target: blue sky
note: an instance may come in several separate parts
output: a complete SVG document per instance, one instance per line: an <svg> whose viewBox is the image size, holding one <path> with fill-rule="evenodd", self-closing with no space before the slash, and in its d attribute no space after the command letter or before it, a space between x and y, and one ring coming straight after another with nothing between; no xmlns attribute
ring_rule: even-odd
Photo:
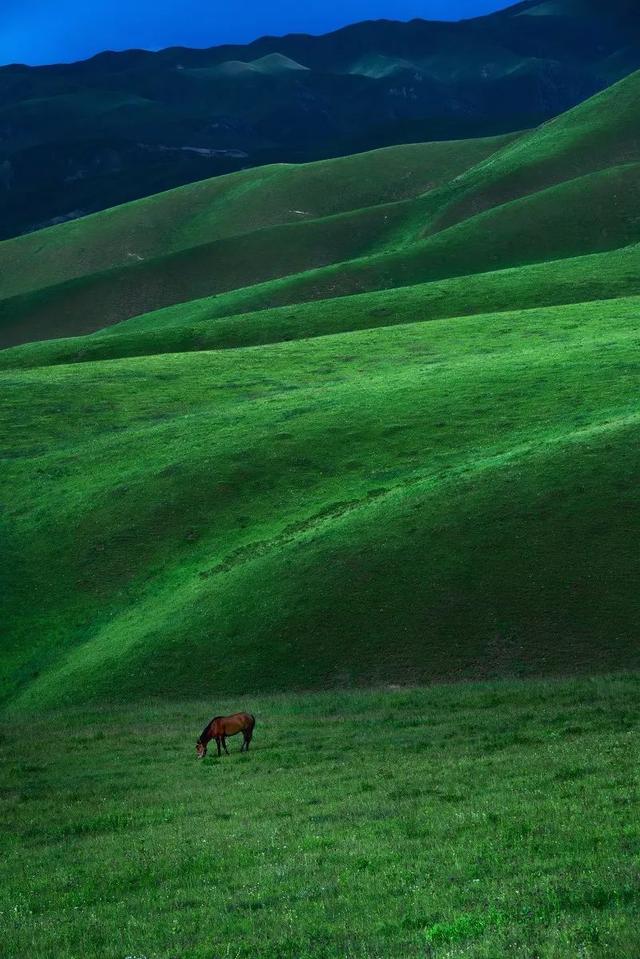
<svg viewBox="0 0 640 959"><path fill-rule="evenodd" d="M503 0L332 0L304 2L300 0L280 0L270 3L259 0L236 0L225 4L215 0L0 0L0 62L47 63L83 59L101 50L137 47L155 49L175 45L202 47L227 42L245 42L265 34L278 35L289 32L321 33L358 20L378 18L408 19L415 17L442 19L457 19L479 15L511 5Z"/></svg>

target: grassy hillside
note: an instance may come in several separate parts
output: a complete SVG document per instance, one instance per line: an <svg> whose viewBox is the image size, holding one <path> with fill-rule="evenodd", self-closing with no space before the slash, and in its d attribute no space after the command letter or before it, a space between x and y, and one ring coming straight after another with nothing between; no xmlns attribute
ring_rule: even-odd
<svg viewBox="0 0 640 959"><path fill-rule="evenodd" d="M300 168L276 167L241 174L190 187L0 245L0 264L4 264L4 299L0 299L0 344L7 346L30 340L87 333L171 305L271 282L274 286L248 293L249 310L401 286L615 249L638 241L640 213L638 127L634 110L640 90L640 72L546 126L516 138L399 148Z"/></svg>
<svg viewBox="0 0 640 959"><path fill-rule="evenodd" d="M0 301L0 323L3 347L27 338L44 338L50 330L56 334L88 332L167 305L212 293L244 287L253 281L263 281L349 259L394 242L397 231L406 231L414 216L414 205L404 201L326 218L266 229L198 246L188 250L100 273L44 290Z"/></svg>
<svg viewBox="0 0 640 959"><path fill-rule="evenodd" d="M383 205L336 216L257 231L116 270L97 274L57 287L0 302L0 326L4 346L53 333L60 335L91 331L178 302L229 291L290 275L292 281L255 291L260 298L254 309L400 286L617 248L637 241L640 216L640 164L630 164L586 176L493 209L416 243L420 217L427 214L431 197Z"/></svg>
<svg viewBox="0 0 640 959"><path fill-rule="evenodd" d="M637 917L638 777L635 747L640 696L637 677L566 682L494 683L414 690L196 701L51 714L2 725L4 847L0 863L0 908L6 917L2 951L6 959L75 959L79 956L209 959L229 955L242 959L371 959L495 959L509 954L516 959L607 959L636 956L640 945ZM194 762L193 742L211 713L240 706L253 710L258 721L251 752L240 757L236 741L230 741L231 757Z"/></svg>
<svg viewBox="0 0 640 959"><path fill-rule="evenodd" d="M169 355L5 372L5 441L13 453L4 473L8 561L4 565L11 632L5 647L3 687L14 709L163 692L169 679L176 694L354 683L586 669L612 669L635 664L638 607L633 504L638 444L637 298L421 323L244 350Z"/></svg>
<svg viewBox="0 0 640 959"><path fill-rule="evenodd" d="M251 311L252 306L260 306L263 297L270 299L287 291L287 284L265 284L225 295L197 300L136 317L91 335L29 343L0 352L0 369L22 368L170 353L255 346L366 329L493 312L611 299L640 294L640 245L636 245L607 253L555 261L376 292Z"/></svg>
<svg viewBox="0 0 640 959"><path fill-rule="evenodd" d="M138 316L88 337L31 344L4 353L0 363L37 365L39 356L66 358L126 356L129 344L140 343L143 352L171 352L182 349L257 344L372 326L382 326L419 319L436 319L517 307L549 306L618 297L638 292L637 260L640 250L637 244L607 253L550 261L486 273L451 278L418 285L305 302L304 277L265 283Z"/></svg>
<svg viewBox="0 0 640 959"><path fill-rule="evenodd" d="M451 175L503 144L503 140L427 146L422 151L423 170L416 166L416 148L393 151L399 167L376 154L320 165L271 171L276 183L252 173L252 183L230 182L230 195L209 208L187 189L92 218L0 244L0 259L6 261L5 299L0 299L0 343L4 346L30 339L88 332L165 305L335 263L415 240L427 215L428 199L417 196L425 185ZM75 269L80 277L40 290L36 288L48 277L65 275ZM235 235L225 236L224 219L231 223L238 209L250 211L255 205L259 212L238 216ZM317 217L322 192L331 199L324 201L324 209L344 207L346 212ZM382 203L385 192L395 197L414 190L415 198ZM91 273L91 262L109 266L117 255L123 264ZM158 206L157 222L139 207ZM107 252L104 256L101 220L106 220ZM373 206L359 208L356 203L378 196ZM135 244L131 224L147 239ZM243 233L249 215L259 228ZM33 285L34 291L10 296L11 291ZM302 209L293 205L297 180L299 190ZM252 202L251 189L265 198L262 204ZM39 273L27 267L33 258L42 265ZM218 233L223 237L204 243L205 236ZM285 223L269 227L268 223L279 216ZM189 229L191 246L181 249ZM384 174L388 187L377 188ZM178 252L158 254L175 246ZM218 190L220 179L210 185Z"/></svg>
<svg viewBox="0 0 640 959"><path fill-rule="evenodd" d="M465 219L486 209L578 177L638 160L640 139L640 119L636 107L640 90L640 73L636 72L600 94L506 146L494 160L490 159L443 188L443 213L434 228L440 228Z"/></svg>
<svg viewBox="0 0 640 959"><path fill-rule="evenodd" d="M634 759L640 697L640 510L640 166L636 75L554 122L516 137L396 148L304 166L273 165L175 190L0 245L0 431L0 716L2 836L0 903L6 959L176 959L619 959L638 955L638 780ZM100 114L153 127L155 95L169 65L213 122L204 88L215 85L230 116L242 90L270 85L273 112L289 89L335 91L321 56L344 71L349 90L409 81L406 64L429 77L421 93L468 82L488 57L487 96L500 85L506 99L582 72L561 57L568 41L616 74L615 18L633 21L629 0L612 0L605 19L593 0L530 1L464 29L468 70L456 70L448 26L414 27L430 51L402 48L398 24L369 25L331 39L289 38L286 52L269 50L267 40L212 61L210 51L115 55L69 69L100 87L105 68L126 68L120 105L103 89ZM194 740L210 716L242 708L258 715L251 752L195 763ZM56 74L57 117L72 130L88 101L68 91L66 68ZM0 116L14 80L39 116L39 80L0 69ZM512 37L527 38L514 63Z"/></svg>
<svg viewBox="0 0 640 959"><path fill-rule="evenodd" d="M509 142L513 136L448 143L429 143L392 147L366 154L297 166L282 164L253 169L196 183L88 217L0 243L0 297L5 298L121 266L131 266L136 263L210 242L281 224L319 218L416 197L454 177Z"/></svg>

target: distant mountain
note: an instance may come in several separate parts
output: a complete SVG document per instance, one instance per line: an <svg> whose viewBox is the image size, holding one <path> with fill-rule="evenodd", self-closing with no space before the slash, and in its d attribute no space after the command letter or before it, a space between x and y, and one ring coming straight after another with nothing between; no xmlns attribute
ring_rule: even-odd
<svg viewBox="0 0 640 959"><path fill-rule="evenodd" d="M271 162L321 159L397 143L488 136L531 127L570 108L640 66L640 18L633 0L528 0L499 13L461 23L366 21L321 37L301 35L263 38L245 46L226 46L205 50L170 49L159 52L104 53L78 64L33 68L17 65L0 69L0 237L6 237L86 214L188 182Z"/></svg>

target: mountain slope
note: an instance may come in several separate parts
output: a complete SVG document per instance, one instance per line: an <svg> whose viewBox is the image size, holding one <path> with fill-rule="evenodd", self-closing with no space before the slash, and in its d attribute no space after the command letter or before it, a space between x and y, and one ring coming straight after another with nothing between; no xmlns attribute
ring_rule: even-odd
<svg viewBox="0 0 640 959"><path fill-rule="evenodd" d="M0 213L2 238L70 219L184 183L267 163L321 159L398 143L483 136L532 127L583 100L640 66L640 30L634 6L620 1L603 6L582 0L574 4L528 4L475 20L451 23L367 21L322 37L298 36L263 38L248 45L199 50L172 49L153 54L142 51L103 54L83 63L34 68L16 65L0 69Z"/></svg>
<svg viewBox="0 0 640 959"><path fill-rule="evenodd" d="M298 166L282 165L252 170L198 183L0 244L0 298L5 298L103 271L264 228L305 221L413 198L447 182L509 142L511 137L493 139L407 145L339 159Z"/></svg>
<svg viewBox="0 0 640 959"><path fill-rule="evenodd" d="M195 301L140 316L89 336L72 337L27 344L0 352L0 369L24 368L140 356L264 345L367 329L480 314L489 311L512 311L640 295L640 244L612 252L562 260L374 292L248 312L250 304L235 294ZM233 314L234 307L245 311Z"/></svg>
<svg viewBox="0 0 640 959"><path fill-rule="evenodd" d="M90 331L179 302L262 283L247 291L251 310L401 286L618 248L636 242L640 237L640 164L629 164L569 182L483 213L419 242L397 242L425 210L429 200L382 206L326 219L263 230L96 275L23 297L0 301L0 324L3 345L12 345L31 338Z"/></svg>
<svg viewBox="0 0 640 959"><path fill-rule="evenodd" d="M443 187L443 213L433 228L441 228L498 205L580 176L636 161L640 155L640 117L636 108L640 91L640 73L636 72L578 107L521 137L501 151L499 156L478 165L453 183Z"/></svg>
<svg viewBox="0 0 640 959"><path fill-rule="evenodd" d="M297 168L270 168L215 180L0 244L4 298L0 303L0 341L4 346L35 339L88 332L173 304L250 287L242 311L397 286L614 249L640 240L637 163L640 159L640 132L635 107L640 91L639 72L556 120L518 138L405 147ZM376 206L357 207L377 197Z"/></svg>

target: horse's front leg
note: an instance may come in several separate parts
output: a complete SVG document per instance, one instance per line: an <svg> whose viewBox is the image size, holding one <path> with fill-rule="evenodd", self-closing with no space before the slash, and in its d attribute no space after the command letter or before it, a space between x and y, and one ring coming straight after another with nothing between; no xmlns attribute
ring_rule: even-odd
<svg viewBox="0 0 640 959"><path fill-rule="evenodd" d="M222 745L227 756L229 754L226 743L226 736L222 736Z"/></svg>
<svg viewBox="0 0 640 959"><path fill-rule="evenodd" d="M217 752L217 756L220 757L221 755L221 737L217 736L216 738Z"/></svg>

